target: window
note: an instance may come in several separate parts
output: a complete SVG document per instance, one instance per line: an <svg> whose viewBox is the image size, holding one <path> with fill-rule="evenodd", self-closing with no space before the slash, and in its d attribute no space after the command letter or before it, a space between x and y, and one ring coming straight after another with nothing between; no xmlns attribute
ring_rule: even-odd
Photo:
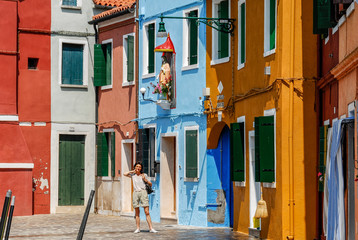
<svg viewBox="0 0 358 240"><path fill-rule="evenodd" d="M37 58L28 58L28 69L31 69L36 70L37 68L39 59Z"/></svg>
<svg viewBox="0 0 358 240"><path fill-rule="evenodd" d="M187 127L189 128L185 128L185 178L188 179L198 179L198 131L197 127Z"/></svg>
<svg viewBox="0 0 358 240"><path fill-rule="evenodd" d="M245 180L245 126L245 122L241 121L236 123L231 123L230 131L231 155L231 161L232 165L231 170L231 181L235 181L244 182Z"/></svg>
<svg viewBox="0 0 358 240"><path fill-rule="evenodd" d="M83 45L72 44L68 44L64 43L62 49L62 84L82 85L83 83Z"/></svg>
<svg viewBox="0 0 358 240"><path fill-rule="evenodd" d="M244 67L245 59L245 52L246 44L245 46L246 34L246 5L245 0L239 0L238 5L238 24L239 28L238 33L238 69Z"/></svg>
<svg viewBox="0 0 358 240"><path fill-rule="evenodd" d="M196 20L192 20L188 19L184 22L183 29L183 65L184 67L188 66L192 66L197 67L198 59L198 26L196 22ZM184 12L184 17L198 17L198 10L196 9L194 10L190 10L186 12Z"/></svg>
<svg viewBox="0 0 358 240"><path fill-rule="evenodd" d="M143 165L143 172L147 174L150 177L155 177L155 171L156 173L155 164L155 128L146 128L142 129L138 129L138 138L139 136L138 142L136 148L136 157L137 161L141 161Z"/></svg>
<svg viewBox="0 0 358 240"><path fill-rule="evenodd" d="M265 0L265 5L264 20L265 18L264 27L264 52L265 50L264 56L267 56L275 52L276 38L276 0Z"/></svg>
<svg viewBox="0 0 358 240"><path fill-rule="evenodd" d="M88 83L88 68L87 70L88 62L88 44L86 40L74 40L60 39L59 43L60 47L60 52L59 69L61 69L59 72L59 81L60 85L65 86L86 86Z"/></svg>
<svg viewBox="0 0 358 240"><path fill-rule="evenodd" d="M154 53L155 43L155 23L149 23L144 26L143 43L143 67L144 67L143 71L143 75L145 75L152 74L149 76L154 76L155 64L155 57Z"/></svg>
<svg viewBox="0 0 358 240"><path fill-rule="evenodd" d="M101 177L110 176L114 177L115 175L115 132L105 132L101 133L97 133L97 176L103 176Z"/></svg>
<svg viewBox="0 0 358 240"><path fill-rule="evenodd" d="M135 83L134 82L134 73L135 63L134 58L135 54L134 47L134 34L128 34L130 35L125 35L123 38L123 85Z"/></svg>
<svg viewBox="0 0 358 240"><path fill-rule="evenodd" d="M213 59L211 63L212 65L229 61L230 49L230 34L228 33L221 32L214 29L212 31L213 40L212 43L212 59ZM214 0L213 3L213 18L229 18L230 14L230 2L227 0Z"/></svg>
<svg viewBox="0 0 358 240"><path fill-rule="evenodd" d="M77 6L77 1L75 0L63 0L62 3L62 5L73 6Z"/></svg>
<svg viewBox="0 0 358 240"><path fill-rule="evenodd" d="M275 129L274 122L274 116L265 116L261 117L255 117L255 123L254 121L255 131L255 182L263 182L270 183L275 182L275 138L274 133Z"/></svg>
<svg viewBox="0 0 358 240"><path fill-rule="evenodd" d="M334 8L334 6L332 1L328 1L314 0L313 3L313 33L316 34L321 34L328 35L328 29L332 27L334 27L337 22L335 19Z"/></svg>
<svg viewBox="0 0 358 240"><path fill-rule="evenodd" d="M82 0L61 0L61 7L64 8L76 8L76 9L81 7L82 3Z"/></svg>
<svg viewBox="0 0 358 240"><path fill-rule="evenodd" d="M107 88L111 88L112 86L112 40L109 40L102 42L102 44L95 44L94 49L94 85L97 86L107 86ZM101 88L104 89L106 88Z"/></svg>

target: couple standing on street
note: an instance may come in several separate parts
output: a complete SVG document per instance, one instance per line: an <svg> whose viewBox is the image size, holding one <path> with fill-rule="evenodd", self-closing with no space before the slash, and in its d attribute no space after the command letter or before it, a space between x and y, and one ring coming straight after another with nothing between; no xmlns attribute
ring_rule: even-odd
<svg viewBox="0 0 358 240"><path fill-rule="evenodd" d="M145 184L146 183L151 186L152 186L152 184L148 178L147 174L143 174L143 167L142 163L138 162L137 161L134 165L134 170L124 173L124 176L131 178L133 183L133 207L135 210L135 216L137 229L133 232L135 233L139 233L140 231L140 211L139 207L143 207L146 215L146 219L151 233L156 233L157 231L152 227L152 223L151 218L149 212L149 200Z"/></svg>

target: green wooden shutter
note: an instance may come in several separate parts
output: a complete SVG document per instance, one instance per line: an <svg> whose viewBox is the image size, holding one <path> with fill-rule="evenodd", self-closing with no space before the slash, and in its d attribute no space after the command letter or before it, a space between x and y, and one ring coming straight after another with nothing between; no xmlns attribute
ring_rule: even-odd
<svg viewBox="0 0 358 240"><path fill-rule="evenodd" d="M94 86L103 86L107 84L105 84L106 78L106 64L104 52L101 44L95 44L94 47Z"/></svg>
<svg viewBox="0 0 358 240"><path fill-rule="evenodd" d="M108 176L108 142L107 137L105 133L97 133L97 176Z"/></svg>
<svg viewBox="0 0 358 240"><path fill-rule="evenodd" d="M148 138L149 142L148 146L149 148L149 175L150 177L154 177L155 175L155 171L154 167L155 163L155 128L149 128L148 134L149 134Z"/></svg>
<svg viewBox="0 0 358 240"><path fill-rule="evenodd" d="M105 46L106 68L106 84L104 85L111 85L112 83L112 44L110 43L103 45Z"/></svg>
<svg viewBox="0 0 358 240"><path fill-rule="evenodd" d="M276 0L270 0L270 50L274 49L275 47L276 31L275 32L276 26L275 20L276 18Z"/></svg>
<svg viewBox="0 0 358 240"><path fill-rule="evenodd" d="M115 177L115 145L116 147L115 142L115 132L111 132L111 173L112 177Z"/></svg>
<svg viewBox="0 0 358 240"><path fill-rule="evenodd" d="M142 162L143 166L143 172L147 174L148 175L150 175L150 166L149 159L150 161L149 146L149 129L147 128L142 130L142 146L143 152L142 159L138 160Z"/></svg>
<svg viewBox="0 0 358 240"><path fill-rule="evenodd" d="M335 21L334 12L334 6L331 0L313 0L313 5L314 3L313 10L313 33L316 34L328 34L328 28L330 28L334 26L337 22Z"/></svg>
<svg viewBox="0 0 358 240"><path fill-rule="evenodd" d="M189 39L189 46L190 44L189 51L189 65L197 64L198 39L198 27L196 23L196 20L190 20L189 27L189 34L190 32ZM198 11L196 10L189 12L189 17L198 17Z"/></svg>
<svg viewBox="0 0 358 240"><path fill-rule="evenodd" d="M198 135L197 130L187 130L185 134L186 140L186 167L186 178L196 178L198 177L197 173L198 169L198 166L197 159L198 161L197 150L198 145L197 141L197 137Z"/></svg>
<svg viewBox="0 0 358 240"><path fill-rule="evenodd" d="M274 116L266 116L264 117L256 117L255 120L255 162L259 159L259 178L260 182L270 182L270 183L275 181L275 169L274 140ZM256 146L258 146L258 149L256 149ZM254 170L257 172L257 169Z"/></svg>
<svg viewBox="0 0 358 240"><path fill-rule="evenodd" d="M218 32L218 57L220 58L224 58L229 56L229 34L227 33L222 32ZM229 14L229 9L228 0L225 0L220 2L218 7L219 9L218 14L219 18L228 18Z"/></svg>
<svg viewBox="0 0 358 240"><path fill-rule="evenodd" d="M148 73L154 73L154 65L155 57L154 53L155 43L155 27L154 23L148 25Z"/></svg>
<svg viewBox="0 0 358 240"><path fill-rule="evenodd" d="M74 138L72 144L72 149L71 149L73 153L71 172L71 205L77 206L79 205L83 205L84 201L84 154L85 144L84 137L80 135L75 135L77 136L71 136L71 138Z"/></svg>
<svg viewBox="0 0 358 240"><path fill-rule="evenodd" d="M320 131L319 140L319 171L322 175L322 180L325 173L325 169L327 149L327 134L328 126L323 126L318 130ZM318 181L318 188L319 192L323 192L324 186L324 185L323 181Z"/></svg>
<svg viewBox="0 0 358 240"><path fill-rule="evenodd" d="M128 82L132 82L134 79L134 36L128 35L127 40L127 80Z"/></svg>
<svg viewBox="0 0 358 240"><path fill-rule="evenodd" d="M245 61L245 32L246 24L245 22L246 18L245 14L246 8L245 10L246 6L245 3L242 3L240 9L241 7L241 27L240 32L241 36L241 54L240 63L244 63Z"/></svg>
<svg viewBox="0 0 358 240"><path fill-rule="evenodd" d="M245 181L245 166L244 145L244 133L245 135L244 127L244 123L240 122L242 123L231 123L231 127L230 131L231 135L231 173L232 171L231 177L231 181Z"/></svg>

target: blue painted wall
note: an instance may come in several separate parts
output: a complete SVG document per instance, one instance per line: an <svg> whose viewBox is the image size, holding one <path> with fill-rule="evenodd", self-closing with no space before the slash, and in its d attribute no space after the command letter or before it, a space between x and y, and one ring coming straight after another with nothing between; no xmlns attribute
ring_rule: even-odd
<svg viewBox="0 0 358 240"><path fill-rule="evenodd" d="M178 186L176 194L178 199L177 211L178 223L184 225L207 226L207 216L205 204L207 203L207 174L206 151L207 132L206 115L203 114L203 102L202 89L206 87L206 39L205 32L206 28L204 24L199 24L199 45L198 68L190 70L182 71L183 26L184 20L180 19L164 19L166 30L170 33L176 52L176 109L164 110L153 102L143 101L140 92L138 95L139 106L138 125L142 129L144 125L151 124L156 124L156 159L160 161L160 137L162 133L177 133L177 160L176 162L178 171L176 177ZM156 20L156 32L158 29L159 17L162 13L166 16L175 16L182 17L185 10L189 8L198 7L200 17L206 17L206 6L205 1L199 1L183 0L179 1L157 0L139 0L139 84L138 89L143 87L147 89L145 98L156 100L158 99L157 94L152 94L152 88L149 83L157 83L156 77L146 78L142 79L143 71L142 60L143 32L144 30L143 25L150 21ZM184 139L185 134L184 128L188 126L199 126L199 182L188 182L184 181ZM150 197L150 211L153 222L160 222L160 174L158 174L152 185L156 191ZM158 76L161 65L161 53L155 53L155 76ZM165 42L166 38L156 38L155 45L157 46ZM142 211L142 217L145 217Z"/></svg>

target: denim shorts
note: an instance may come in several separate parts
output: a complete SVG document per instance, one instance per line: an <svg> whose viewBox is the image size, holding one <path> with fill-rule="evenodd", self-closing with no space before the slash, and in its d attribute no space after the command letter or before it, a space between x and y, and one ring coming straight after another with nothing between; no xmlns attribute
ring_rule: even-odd
<svg viewBox="0 0 358 240"><path fill-rule="evenodd" d="M149 200L148 195L146 190L143 190L139 191L134 191L133 194L133 208L144 207L148 207L149 205Z"/></svg>

